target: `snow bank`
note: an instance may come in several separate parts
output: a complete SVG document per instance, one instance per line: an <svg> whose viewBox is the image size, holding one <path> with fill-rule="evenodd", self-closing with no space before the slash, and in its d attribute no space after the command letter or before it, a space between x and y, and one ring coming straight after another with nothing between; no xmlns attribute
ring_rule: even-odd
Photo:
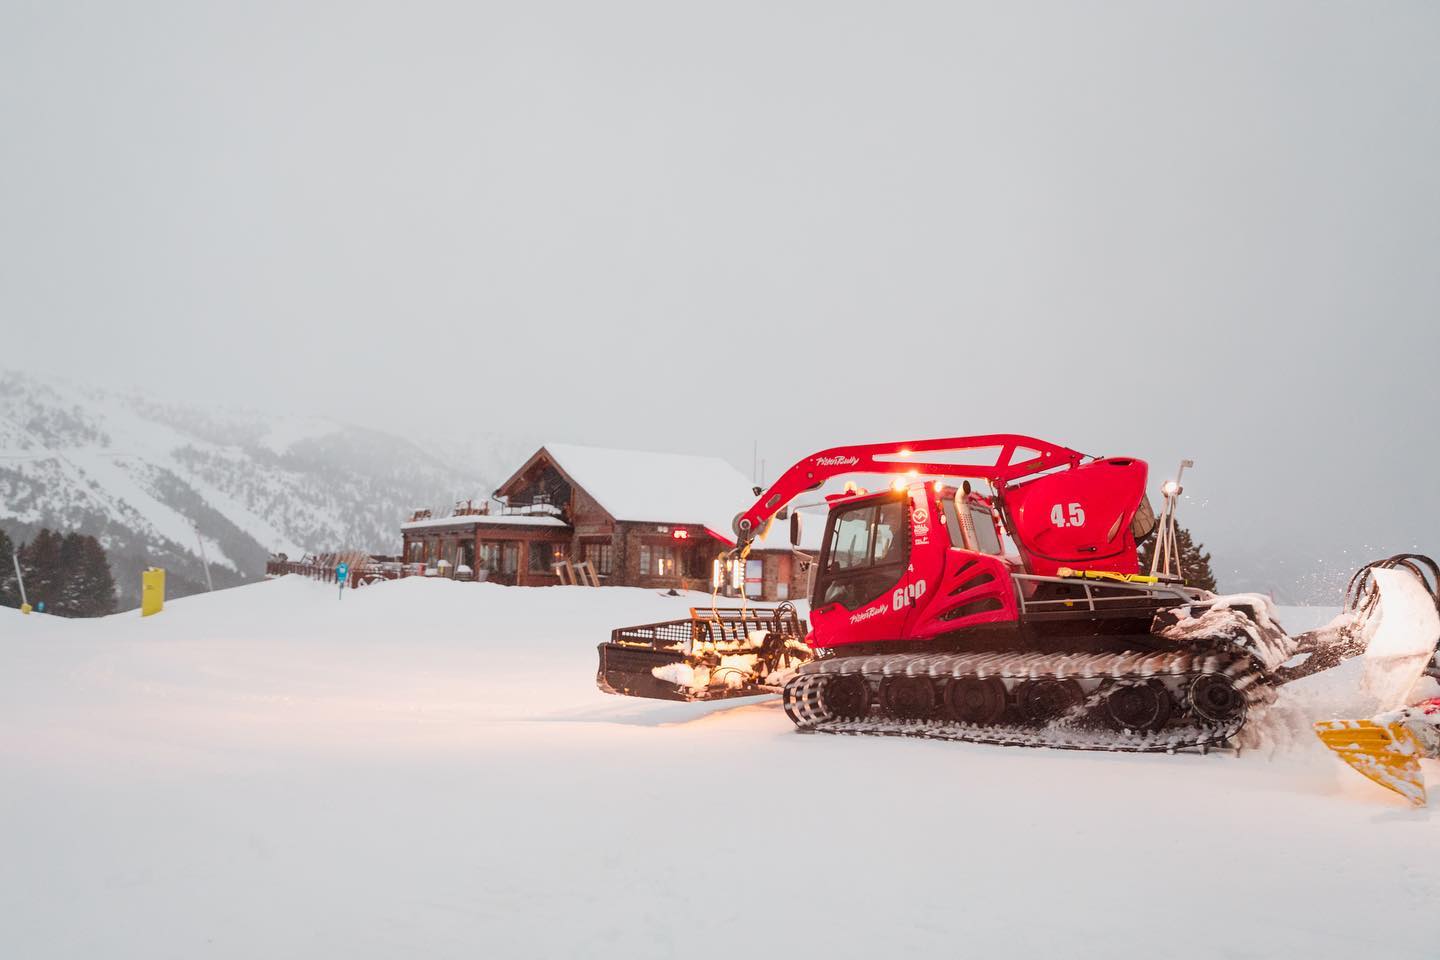
<svg viewBox="0 0 1440 960"><path fill-rule="evenodd" d="M1124 756L795 734L775 699L680 704L607 697L594 689L595 647L615 625L680 617L699 599L617 588L520 589L417 578L349 591L292 578L171 602L159 617L64 621L0 610L0 821L7 825L0 917L7 957L711 957L731 960L752 952L855 957L929 955L1112 957L1434 956L1433 904L1440 893L1437 823L1339 764L1308 735L1241 755ZM1337 890L1363 890L1402 923L1377 923L1367 910L1318 910ZM1281 700L1302 715L1330 708L1322 675L1289 687ZM1263 892L1264 909L1224 907L1236 887ZM1279 610L1291 630L1317 614Z"/></svg>

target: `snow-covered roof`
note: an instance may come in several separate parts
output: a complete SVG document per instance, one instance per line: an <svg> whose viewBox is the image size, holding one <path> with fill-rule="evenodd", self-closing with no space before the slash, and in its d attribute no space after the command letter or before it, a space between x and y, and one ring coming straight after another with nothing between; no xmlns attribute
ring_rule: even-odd
<svg viewBox="0 0 1440 960"><path fill-rule="evenodd" d="M728 461L715 457L646 452L562 444L547 444L544 448L559 467L617 521L702 525L722 538L733 542L733 518L756 500L750 481Z"/></svg>
<svg viewBox="0 0 1440 960"><path fill-rule="evenodd" d="M402 530L447 526L488 524L493 525L535 526L563 527L567 526L563 520L555 516L539 514L527 515L475 515L436 517L402 523Z"/></svg>
<svg viewBox="0 0 1440 960"><path fill-rule="evenodd" d="M827 517L825 512L806 511L802 515L800 551L812 554L818 554L822 546L824 529ZM758 538L752 550L783 550L788 551L792 549L789 538L790 525L788 520L777 520L772 524L768 535L762 539Z"/></svg>

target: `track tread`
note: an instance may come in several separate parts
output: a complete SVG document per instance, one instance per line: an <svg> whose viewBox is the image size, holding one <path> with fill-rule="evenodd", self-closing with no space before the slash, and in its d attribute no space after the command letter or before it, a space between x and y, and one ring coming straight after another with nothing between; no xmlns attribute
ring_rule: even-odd
<svg viewBox="0 0 1440 960"><path fill-rule="evenodd" d="M887 736L1105 752L1174 752L1228 745L1246 723L1274 699L1274 692L1252 661L1233 652L1147 651L1131 653L1067 654L1033 653L914 654L829 658L804 664L782 691L783 708L800 730L850 736ZM1097 680L1144 680L1166 678L1185 683L1205 673L1225 675L1245 697L1245 710L1235 719L1221 724L1179 715L1167 727L1151 732L1119 731L1081 722L1099 701L1099 689L1064 716L1038 726L1019 724L969 724L942 718L912 719L888 715L834 716L825 705L823 691L828 677L860 674L870 685L892 675L927 676L938 682L954 677L996 677L1017 681L1047 678Z"/></svg>

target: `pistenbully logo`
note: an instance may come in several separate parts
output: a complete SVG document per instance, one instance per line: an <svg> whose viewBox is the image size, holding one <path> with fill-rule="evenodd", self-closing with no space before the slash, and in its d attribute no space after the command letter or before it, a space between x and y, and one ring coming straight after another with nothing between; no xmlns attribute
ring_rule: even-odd
<svg viewBox="0 0 1440 960"><path fill-rule="evenodd" d="M887 608L883 603L875 607L871 607L856 613L850 617L850 624L857 624L887 612Z"/></svg>
<svg viewBox="0 0 1440 960"><path fill-rule="evenodd" d="M852 466L858 464L858 457L852 456L822 456L814 458L816 465L829 467L832 466Z"/></svg>

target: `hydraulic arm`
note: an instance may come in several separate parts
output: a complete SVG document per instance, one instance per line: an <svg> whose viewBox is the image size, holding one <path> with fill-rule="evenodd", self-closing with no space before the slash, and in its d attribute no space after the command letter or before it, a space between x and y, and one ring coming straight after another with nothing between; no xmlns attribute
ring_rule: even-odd
<svg viewBox="0 0 1440 960"><path fill-rule="evenodd" d="M1015 434L983 435L835 447L812 455L792 465L750 508L735 517L734 527L741 550L756 537L766 522L800 493L821 487L828 479L847 474L921 474L984 479L998 486L1058 467L1079 465L1089 455L1032 437ZM936 454L969 454L965 460L940 459Z"/></svg>

